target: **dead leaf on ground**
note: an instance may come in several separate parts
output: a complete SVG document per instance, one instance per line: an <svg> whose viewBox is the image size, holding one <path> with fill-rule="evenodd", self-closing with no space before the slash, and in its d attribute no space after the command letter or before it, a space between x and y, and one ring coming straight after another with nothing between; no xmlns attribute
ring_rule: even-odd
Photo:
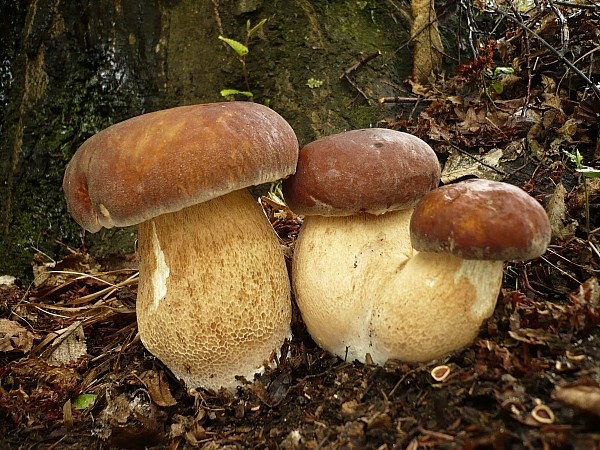
<svg viewBox="0 0 600 450"><path fill-rule="evenodd" d="M65 329L57 331L58 335L51 345L52 349L47 358L48 363L52 365L63 366L67 366L82 357L87 355L87 347L85 333L82 325L82 321L77 321Z"/></svg>
<svg viewBox="0 0 600 450"><path fill-rule="evenodd" d="M159 406L164 407L174 406L178 403L172 395L167 381L165 378L164 372L161 371L157 372L153 370L148 370L140 375L140 379L148 391L148 393L152 401Z"/></svg>
<svg viewBox="0 0 600 450"><path fill-rule="evenodd" d="M499 168L501 159L503 158L503 149L495 148L483 155L476 155L464 154L455 150L452 150L442 172L441 177L443 183L447 184L462 178L472 176L494 180L502 180L504 177Z"/></svg>
<svg viewBox="0 0 600 450"><path fill-rule="evenodd" d="M577 221L569 219L567 216L567 211L565 199L567 192L562 183L558 183L546 207L546 211L550 222L552 239L553 242L568 240L574 237L577 226Z"/></svg>
<svg viewBox="0 0 600 450"><path fill-rule="evenodd" d="M111 446L131 448L140 448L154 445L160 442L164 435L163 426L166 414L161 411L140 392L132 397L126 394L121 394L114 398L107 394L107 406L99 413L97 421L99 428L95 431L101 438L109 442Z"/></svg>
<svg viewBox="0 0 600 450"><path fill-rule="evenodd" d="M576 385L578 386L556 387L552 395L554 398L578 409L592 413L600 417L600 386L584 385Z"/></svg>
<svg viewBox="0 0 600 450"><path fill-rule="evenodd" d="M0 352L10 352L15 351L25 353L29 352L33 346L34 334L14 321L6 319L0 319Z"/></svg>

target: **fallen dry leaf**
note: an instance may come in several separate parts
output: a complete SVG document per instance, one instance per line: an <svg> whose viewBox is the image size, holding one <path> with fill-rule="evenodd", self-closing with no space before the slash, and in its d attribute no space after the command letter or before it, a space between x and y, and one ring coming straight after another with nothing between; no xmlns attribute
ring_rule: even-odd
<svg viewBox="0 0 600 450"><path fill-rule="evenodd" d="M33 345L34 335L29 331L17 323L7 319L0 319L0 352L9 352L16 351L26 353L30 351Z"/></svg>
<svg viewBox="0 0 600 450"><path fill-rule="evenodd" d="M494 180L502 180L503 176L499 167L501 159L503 159L503 149L495 148L483 155L476 155L465 154L452 150L441 174L441 179L444 184L447 184L462 178L470 176Z"/></svg>
<svg viewBox="0 0 600 450"><path fill-rule="evenodd" d="M81 321L77 321L68 327L58 332L59 336L50 344L53 348L46 361L51 365L62 366L67 366L76 361L80 358L87 355L87 348L85 335Z"/></svg>
<svg viewBox="0 0 600 450"><path fill-rule="evenodd" d="M159 406L164 407L172 406L178 404L171 394L167 380L165 379L164 372L157 372L153 370L148 370L140 375L140 379L148 391L148 393L152 401Z"/></svg>
<svg viewBox="0 0 600 450"><path fill-rule="evenodd" d="M594 414L600 417L600 387L596 386L578 385L580 386L561 387L557 387L552 394L554 398L578 409L586 411Z"/></svg>
<svg viewBox="0 0 600 450"><path fill-rule="evenodd" d="M565 199L567 192L562 183L559 183L556 187L546 207L546 211L550 222L551 228L552 239L554 242L568 240L574 236L577 226L577 222L568 218Z"/></svg>

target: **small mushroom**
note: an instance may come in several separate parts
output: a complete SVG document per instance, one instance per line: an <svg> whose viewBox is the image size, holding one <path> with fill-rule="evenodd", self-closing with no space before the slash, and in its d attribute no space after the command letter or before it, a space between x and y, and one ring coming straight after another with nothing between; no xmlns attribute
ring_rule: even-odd
<svg viewBox="0 0 600 450"><path fill-rule="evenodd" d="M292 274L295 297L307 328L316 343L332 353L349 360L357 359L364 362L370 353L376 363L386 362L371 343L373 312L382 300L382 287L398 275L413 253L409 236L409 223L413 206L420 197L439 184L440 168L435 153L425 142L414 136L393 130L375 128L349 131L325 137L310 143L301 149L296 174L283 182L283 193L288 206L295 212L305 216L295 247Z"/></svg>
<svg viewBox="0 0 600 450"><path fill-rule="evenodd" d="M245 188L285 177L295 171L299 144L289 124L271 109L255 103L232 102L186 106L145 114L111 126L87 140L77 151L66 169L63 186L69 210L77 222L88 231L139 224L138 240L140 269L137 308L138 324L142 343L189 387L234 388L237 375L251 377L289 335L291 313L289 280L281 247L261 208Z"/></svg>
<svg viewBox="0 0 600 450"><path fill-rule="evenodd" d="M424 195L415 207L410 223L411 242L416 252L393 281L385 286L386 294L373 319L373 344L385 354L407 361L428 361L470 344L476 336L483 321L493 314L502 281L504 260L525 260L537 257L544 253L550 240L550 224L543 207L523 190L507 183L478 179L440 187Z"/></svg>

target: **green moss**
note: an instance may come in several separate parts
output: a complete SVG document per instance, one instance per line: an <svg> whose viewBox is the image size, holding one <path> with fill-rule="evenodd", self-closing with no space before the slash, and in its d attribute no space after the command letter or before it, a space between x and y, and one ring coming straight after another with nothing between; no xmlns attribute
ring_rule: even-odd
<svg viewBox="0 0 600 450"><path fill-rule="evenodd" d="M50 84L44 94L41 101L24 116L24 133L12 184L9 222L0 242L0 254L9 256L0 261L0 273L7 273L28 279L30 275L28 269L34 252L38 250L56 259L65 253L65 245L80 246L82 229L70 218L61 188L64 169L75 151L84 140L114 122L141 112L142 104L137 94L138 86L120 84L118 80L103 78L103 55L85 55L85 60L79 60L62 84ZM49 66L48 71L60 70Z"/></svg>
<svg viewBox="0 0 600 450"><path fill-rule="evenodd" d="M30 263L34 247L55 258L65 254L64 245L81 246L81 230L70 218L60 189L64 168L76 149L90 136L111 124L143 112L184 104L222 100L218 91L228 87L243 87L238 59L217 40L218 33L242 40L247 20L255 23L268 16L268 21L252 42L247 60L250 74L250 87L257 102L271 101L269 105L289 121L303 144L321 136L349 129L376 126L380 119L390 116L390 112L373 101L369 103L340 75L364 55L380 50L382 54L350 74L358 87L374 100L380 95L392 95L410 70L408 49L396 52L408 39L408 28L393 3L368 0L313 2L309 0L258 2L251 8L239 10L221 7L217 23L213 2L184 1L163 3L147 2L142 9L125 1L118 13L109 8L81 21L81 11L72 5L59 8L65 16L61 26L81 26L55 35L48 34L52 27L40 30L38 44L29 49L33 56L41 44L46 46L43 69L48 76L48 83L39 100L22 114L21 106L24 68L14 80L22 88L12 90L6 117L9 152L18 144L16 124L23 124L24 135L9 188L12 194L11 215L0 231L0 272L22 276ZM119 248L132 251L133 230L110 230L86 237L85 243L98 253ZM310 78L324 81L317 89L306 85ZM106 24L115 22L113 30Z"/></svg>

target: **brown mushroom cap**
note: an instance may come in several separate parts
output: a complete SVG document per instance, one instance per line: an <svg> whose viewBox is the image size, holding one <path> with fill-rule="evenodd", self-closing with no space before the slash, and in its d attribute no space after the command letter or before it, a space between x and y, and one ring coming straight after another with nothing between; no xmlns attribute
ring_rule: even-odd
<svg viewBox="0 0 600 450"><path fill-rule="evenodd" d="M515 186L506 183L480 179L474 179L441 187L428 193L418 202L413 213L410 224L411 243L417 251L432 252L446 252L465 259L494 260L525 260L535 258L544 253L550 241L551 233L549 220L543 207L523 190Z"/></svg>
<svg viewBox="0 0 600 450"><path fill-rule="evenodd" d="M388 129L373 128L350 131L328 136L309 143L300 150L297 173L283 182L283 192L287 203L294 212L304 215L346 216L362 212L381 214L388 211L409 208L424 194L438 185L440 177L440 167L434 151L422 140L409 134Z"/></svg>
<svg viewBox="0 0 600 450"><path fill-rule="evenodd" d="M77 151L66 169L63 185L69 211L77 222L88 231L95 232L105 227L134 225L156 216L209 200L239 189L283 178L295 171L298 152L298 141L290 125L274 111L262 105L248 102L227 102L178 107L142 115L111 126L88 139Z"/></svg>

